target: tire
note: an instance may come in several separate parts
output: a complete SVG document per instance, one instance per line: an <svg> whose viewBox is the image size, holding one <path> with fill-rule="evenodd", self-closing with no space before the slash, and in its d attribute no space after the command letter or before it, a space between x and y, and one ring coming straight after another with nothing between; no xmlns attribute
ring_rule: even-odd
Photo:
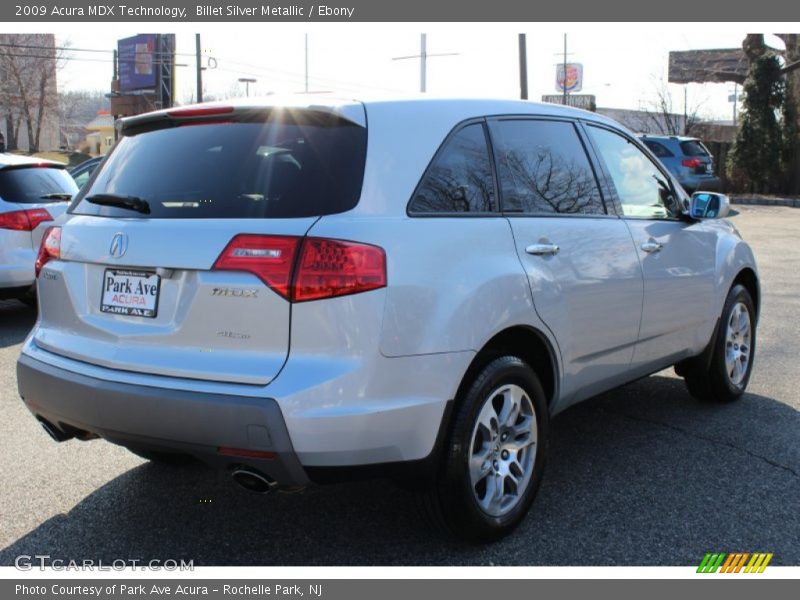
<svg viewBox="0 0 800 600"><path fill-rule="evenodd" d="M714 339L709 343L710 357L707 352L699 357L688 362L682 371L690 394L701 401L726 403L735 401L743 395L751 376L756 347L756 311L751 295L744 286L737 284L732 287L727 296Z"/></svg>
<svg viewBox="0 0 800 600"><path fill-rule="evenodd" d="M423 506L429 519L442 530L471 541L485 542L499 539L513 531L526 515L537 493L545 467L549 427L549 419L545 393L533 370L516 356L504 356L493 360L469 384L462 398L458 399L451 427L443 453L441 467L436 482L423 493ZM469 465L473 458L472 473Z"/></svg>

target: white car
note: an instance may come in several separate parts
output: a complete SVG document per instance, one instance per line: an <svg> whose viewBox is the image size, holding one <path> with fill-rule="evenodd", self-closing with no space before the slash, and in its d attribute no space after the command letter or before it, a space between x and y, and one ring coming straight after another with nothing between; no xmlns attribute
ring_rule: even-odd
<svg viewBox="0 0 800 600"><path fill-rule="evenodd" d="M62 163L4 153L0 153L0 299L17 298L32 304L35 297L35 263L43 232L67 210L68 202L77 191L76 185Z"/></svg>
<svg viewBox="0 0 800 600"><path fill-rule="evenodd" d="M19 390L28 407L55 440L104 438L157 461L186 453L229 472L235 481L255 492L361 476L393 476L424 490L432 516L457 534L485 541L508 533L525 517L543 477L550 417L581 400L676 364L697 398L729 402L743 395L752 368L760 293L754 255L731 224L720 217L723 197L708 193L692 200L633 134L607 118L570 108L519 101L418 99L365 102L306 96L283 104L274 98L176 108L124 119L121 140L70 207L67 221L47 235L40 251L39 318L18 359Z"/></svg>

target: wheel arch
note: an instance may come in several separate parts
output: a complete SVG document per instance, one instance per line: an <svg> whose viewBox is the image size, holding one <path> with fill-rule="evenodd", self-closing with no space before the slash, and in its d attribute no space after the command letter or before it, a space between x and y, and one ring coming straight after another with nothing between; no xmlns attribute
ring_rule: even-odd
<svg viewBox="0 0 800 600"><path fill-rule="evenodd" d="M494 359L506 355L515 355L531 366L541 383L547 398L547 405L551 409L558 397L559 383L559 365L556 352L547 336L542 332L530 326L520 325L507 328L497 333L485 343L470 363L461 380L455 397L457 402L462 398L468 385L485 366Z"/></svg>
<svg viewBox="0 0 800 600"><path fill-rule="evenodd" d="M758 276L752 268L748 267L741 269L732 282L731 287L738 284L743 285L748 291L753 301L756 312L756 320L760 312L761 300L761 294Z"/></svg>

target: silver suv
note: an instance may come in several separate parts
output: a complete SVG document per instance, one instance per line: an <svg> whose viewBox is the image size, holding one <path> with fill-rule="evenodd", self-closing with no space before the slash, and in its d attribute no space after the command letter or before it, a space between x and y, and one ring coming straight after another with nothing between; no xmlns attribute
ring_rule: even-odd
<svg viewBox="0 0 800 600"><path fill-rule="evenodd" d="M743 395L753 364L760 287L752 251L721 213L720 196L700 193L691 199L633 134L599 115L556 106L516 101L463 100L333 101L314 96L290 103L201 104L124 119L120 142L72 203L66 224L48 231L40 250L39 318L18 359L19 392L30 410L55 440L104 438L154 460L190 455L228 471L239 484L257 492L355 477L392 477L420 488L432 516L452 531L472 539L491 540L512 531L529 509L543 476L550 418L574 403L675 364L692 394L703 400L727 402Z"/></svg>
<svg viewBox="0 0 800 600"><path fill-rule="evenodd" d="M47 228L67 210L67 203L78 190L74 181L65 169L64 164L37 158L0 153L0 299L17 298L31 304L35 304L35 262L42 237Z"/></svg>

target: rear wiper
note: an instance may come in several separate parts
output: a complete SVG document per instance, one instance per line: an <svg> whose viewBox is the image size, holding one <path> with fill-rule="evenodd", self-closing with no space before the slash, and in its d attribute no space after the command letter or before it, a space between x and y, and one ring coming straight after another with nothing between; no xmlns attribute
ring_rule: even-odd
<svg viewBox="0 0 800 600"><path fill-rule="evenodd" d="M150 207L147 201L139 197L119 194L100 193L85 198L88 202L99 205L106 206L112 206L136 211L145 214L150 214Z"/></svg>
<svg viewBox="0 0 800 600"><path fill-rule="evenodd" d="M48 193L41 196L40 195L40 199L46 199L44 200L50 199L63 200L67 201L72 199L72 194L68 193L58 192L53 193Z"/></svg>

